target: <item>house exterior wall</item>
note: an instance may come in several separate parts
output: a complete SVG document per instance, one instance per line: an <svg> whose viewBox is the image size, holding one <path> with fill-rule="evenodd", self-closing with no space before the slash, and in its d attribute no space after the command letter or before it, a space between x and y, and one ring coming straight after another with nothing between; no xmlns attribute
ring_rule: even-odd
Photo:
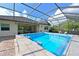
<svg viewBox="0 0 79 59"><path fill-rule="evenodd" d="M0 20L0 36L9 36L18 34L18 23L17 23L13 21ZM31 30L35 32L48 32L49 30L49 26L47 25L41 24L37 25L37 23L34 27L33 25ZM10 26L10 30L8 31L1 31L1 24L9 24ZM45 27L48 27L48 29L45 29ZM30 25L29 23L28 25Z"/></svg>
<svg viewBox="0 0 79 59"><path fill-rule="evenodd" d="M3 24L10 24L10 30L8 31L1 31L1 25L0 28L0 36L5 36L14 35L18 33L18 25L15 23L17 22L7 21L0 20L0 25Z"/></svg>
<svg viewBox="0 0 79 59"><path fill-rule="evenodd" d="M48 25L39 24L38 26L37 24L37 32L48 32L50 28ZM48 27L48 29L45 29L45 27Z"/></svg>

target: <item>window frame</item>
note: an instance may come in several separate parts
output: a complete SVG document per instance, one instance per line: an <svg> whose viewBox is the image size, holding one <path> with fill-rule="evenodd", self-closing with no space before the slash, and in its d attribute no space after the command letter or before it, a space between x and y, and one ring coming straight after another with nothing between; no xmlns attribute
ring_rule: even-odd
<svg viewBox="0 0 79 59"><path fill-rule="evenodd" d="M1 23L1 27L0 25L1 28L1 31L10 31L10 24Z"/></svg>

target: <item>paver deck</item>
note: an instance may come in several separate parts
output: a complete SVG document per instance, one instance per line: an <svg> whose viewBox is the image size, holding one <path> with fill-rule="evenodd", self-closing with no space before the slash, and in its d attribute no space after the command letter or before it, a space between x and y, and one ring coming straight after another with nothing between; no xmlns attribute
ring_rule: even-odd
<svg viewBox="0 0 79 59"><path fill-rule="evenodd" d="M19 52L18 50L18 54L20 55L27 56L53 56L55 55L51 53L44 49L35 42L27 38L20 36L22 37L18 36L17 36L16 40ZM17 48L17 47L16 46L16 48Z"/></svg>
<svg viewBox="0 0 79 59"><path fill-rule="evenodd" d="M17 41L20 51L19 49L19 54L25 56L55 56L55 55L48 51L44 49L35 42L27 38L20 36L22 37L18 36L17 35L16 43ZM79 48L79 36L78 35L74 35L72 39L68 48L67 47L68 50L66 52L66 56L79 56L79 50L78 52Z"/></svg>
<svg viewBox="0 0 79 59"><path fill-rule="evenodd" d="M35 42L27 38L20 36L19 37L17 34L16 39L11 39L13 38L8 37L4 39L0 38L0 56L12 56L16 55L23 56L55 56L55 55L48 51L44 49L39 45ZM67 51L65 52L67 52L66 56L79 56L79 50L78 52L79 48L79 36L78 35L74 35L71 41Z"/></svg>
<svg viewBox="0 0 79 59"><path fill-rule="evenodd" d="M69 48L68 49L67 56L79 56L79 36L78 35L74 35L70 44Z"/></svg>
<svg viewBox="0 0 79 59"><path fill-rule="evenodd" d="M4 37L6 38L2 37L4 38L0 37L0 56L14 56L15 54L15 47L14 42L14 38L10 37Z"/></svg>

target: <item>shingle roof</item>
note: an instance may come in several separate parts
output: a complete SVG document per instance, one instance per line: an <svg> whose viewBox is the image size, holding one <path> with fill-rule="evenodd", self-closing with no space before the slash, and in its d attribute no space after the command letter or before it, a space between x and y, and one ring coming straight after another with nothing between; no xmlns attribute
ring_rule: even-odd
<svg viewBox="0 0 79 59"><path fill-rule="evenodd" d="M4 16L0 15L0 19L5 20L11 21L22 22L30 23L41 24L49 24L46 22L39 22L25 17L19 16L14 16L16 17L10 16Z"/></svg>

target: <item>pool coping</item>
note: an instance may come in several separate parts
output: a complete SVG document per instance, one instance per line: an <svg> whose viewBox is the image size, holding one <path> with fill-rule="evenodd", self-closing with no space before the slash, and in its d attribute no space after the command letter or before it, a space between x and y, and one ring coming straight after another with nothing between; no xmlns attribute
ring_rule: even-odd
<svg viewBox="0 0 79 59"><path fill-rule="evenodd" d="M69 46L68 51L66 55L67 56L79 56L78 47L75 46L79 46L79 35L73 35L73 37L71 41L70 48ZM72 44L76 43L75 44L75 45ZM72 47L72 45L73 45L73 46ZM75 48L74 49L74 47L75 47Z"/></svg>
<svg viewBox="0 0 79 59"><path fill-rule="evenodd" d="M71 36L71 38L67 45L65 46L63 51L61 52L63 52L63 56L65 56L67 52L68 51L66 51L68 47L73 35L68 34L67 35L65 34L56 33L52 33L48 32L50 33L46 32L44 32L43 33L47 34L51 34L55 35L53 34L58 35L67 36L68 35L70 38ZM23 36L26 37L35 42L35 41L30 38L24 34L20 34ZM51 54L54 54L58 56L57 54L53 53ZM37 44L41 46L41 45L36 42ZM42 33L41 31L40 33ZM30 33L29 32L29 34L30 34ZM25 35L26 36L24 36L24 35ZM50 51L50 53L51 53L51 52Z"/></svg>
<svg viewBox="0 0 79 59"><path fill-rule="evenodd" d="M21 49L23 50L22 48L19 48L20 46L23 46L21 44L18 44L19 45L19 47L17 45L16 48L18 48L18 49L16 49L16 55L18 55L19 56L20 55L20 56L27 56L33 54L34 56L39 56L40 54L41 56L44 55L44 56L55 56L54 54L52 54L50 52L44 49L42 49L40 48L41 46L37 44L36 42L34 42L29 39L31 43L31 42L37 45L34 45L34 48L35 46L38 46L41 50L38 50L34 52L34 51L31 51L31 52L27 53L27 51L25 51L23 54L22 53L19 53ZM24 41L23 40L21 41L22 44L22 41L24 42L26 39L25 37L22 36L19 36L20 38L24 39ZM28 46L27 43L25 45ZM15 41L17 41L16 38ZM44 51L44 53L42 51ZM29 48L28 49L29 50ZM37 49L39 49L37 48ZM18 51L18 50L20 50ZM40 53L38 54L38 53ZM16 42L17 43L17 42ZM31 45L32 46L32 45ZM26 52L26 53L25 52ZM36 54L37 53L37 54Z"/></svg>
<svg viewBox="0 0 79 59"><path fill-rule="evenodd" d="M68 53L70 46L72 43L70 42L74 41L78 43L79 43L79 41L74 40L73 37L76 35L73 35L71 40L67 46L68 46L65 50L67 49L66 54L62 56L69 56ZM32 41L31 38L30 40ZM39 44L38 46L40 46ZM78 36L78 35L77 34L77 36ZM46 50L46 49L45 48L45 50ZM51 53L51 52L50 51L50 53ZM52 52L52 54L53 54L53 53ZM38 56L39 56L39 55L38 54ZM55 55L54 54L54 56L55 56Z"/></svg>

